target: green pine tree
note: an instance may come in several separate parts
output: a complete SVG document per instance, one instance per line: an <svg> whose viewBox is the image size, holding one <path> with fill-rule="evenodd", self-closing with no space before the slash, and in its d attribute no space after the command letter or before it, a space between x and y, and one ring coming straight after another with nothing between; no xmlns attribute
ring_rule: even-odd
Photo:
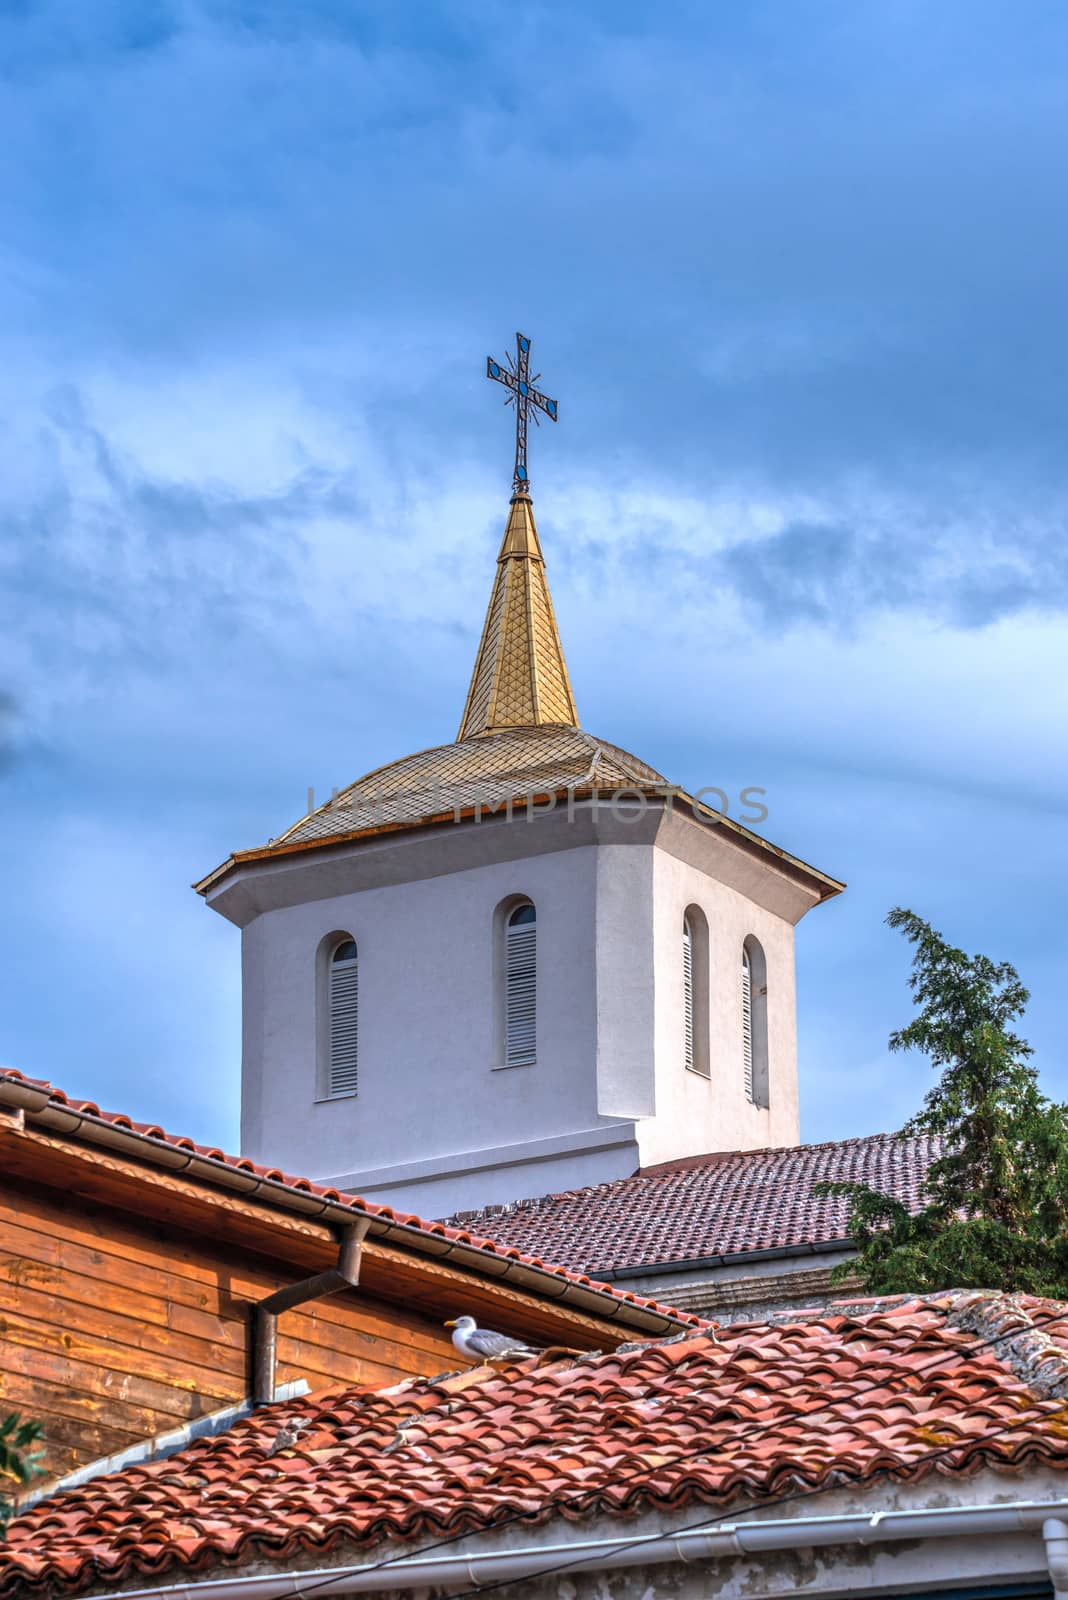
<svg viewBox="0 0 1068 1600"><path fill-rule="evenodd" d="M857 1272L868 1292L883 1294L928 1292L958 1287L1016 1290L1068 1300L1068 1108L1051 1102L1040 1092L1029 1045L1011 1029L1030 998L1013 966L954 948L914 912L896 908L886 918L914 947L910 987L919 1008L911 1023L890 1037L890 1050L918 1049L942 1075L902 1133L941 1135L945 1153L928 1168L920 1212L913 1216L901 1202L861 1184L821 1184L819 1191L850 1198L849 1232L860 1253L835 1271L839 1280Z"/></svg>
<svg viewBox="0 0 1068 1600"><path fill-rule="evenodd" d="M18 1413L9 1413L0 1423L0 1528L9 1520L13 1507L11 1498L4 1488L9 1482L22 1486L43 1470L40 1465L41 1453L32 1448L42 1436L42 1425L34 1421L23 1421Z"/></svg>

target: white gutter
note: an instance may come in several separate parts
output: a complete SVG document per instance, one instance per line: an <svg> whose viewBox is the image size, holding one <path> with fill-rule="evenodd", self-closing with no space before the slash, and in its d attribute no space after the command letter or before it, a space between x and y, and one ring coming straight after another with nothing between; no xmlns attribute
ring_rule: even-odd
<svg viewBox="0 0 1068 1600"><path fill-rule="evenodd" d="M836 1546L861 1546L939 1538L970 1538L1028 1532L1042 1535L1055 1600L1068 1600L1068 1520L1068 1500L965 1507L714 1524L663 1535L636 1535L540 1544L507 1551L402 1557L346 1567L325 1568L275 1575L230 1578L109 1592L93 1600L297 1600L311 1591L325 1595L461 1586L465 1588L534 1578L551 1570L569 1570L581 1566L594 1571L624 1567L723 1560L768 1552Z"/></svg>
<svg viewBox="0 0 1068 1600"><path fill-rule="evenodd" d="M96 1146L262 1200L308 1218L335 1225L350 1226L356 1216L371 1216L370 1235L432 1258L445 1259L481 1275L506 1280L544 1299L556 1300L594 1317L639 1330L637 1337L664 1336L696 1329L692 1323L627 1298L619 1291L599 1289L500 1251L493 1251L346 1204L236 1166L229 1162L111 1122L106 1118L53 1101L49 1091L31 1083L0 1075L0 1106L14 1107L45 1130L86 1140Z"/></svg>

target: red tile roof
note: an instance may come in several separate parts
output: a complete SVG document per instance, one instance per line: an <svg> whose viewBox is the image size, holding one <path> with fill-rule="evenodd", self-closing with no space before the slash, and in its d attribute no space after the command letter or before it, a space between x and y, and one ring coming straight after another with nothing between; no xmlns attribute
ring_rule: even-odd
<svg viewBox="0 0 1068 1600"><path fill-rule="evenodd" d="M518 1517L528 1524L698 1504L720 1507L890 1476L898 1480L1039 1464L1067 1470L1068 1307L1027 1297L953 1291L940 1296L844 1304L819 1315L698 1332L539 1366L536 1357L503 1370L408 1381L378 1392L352 1389L268 1407L216 1438L200 1440L165 1460L132 1467L46 1498L13 1521L0 1554L0 1596L27 1596L53 1584L60 1593L272 1561L351 1560L372 1547L389 1559L393 1540L470 1534Z"/></svg>
<svg viewBox="0 0 1068 1600"><path fill-rule="evenodd" d="M927 1136L879 1135L832 1143L706 1156L643 1171L634 1176L507 1206L460 1213L449 1221L492 1232L497 1241L551 1256L577 1270L604 1274L647 1265L816 1246L842 1240L847 1234L848 1202L840 1198L819 1198L812 1192L819 1181L863 1181L916 1207L926 1169L941 1152L940 1141Z"/></svg>
<svg viewBox="0 0 1068 1600"><path fill-rule="evenodd" d="M74 1099L48 1081L30 1078L13 1069L0 1068L0 1105L5 1101L5 1088L17 1095L38 1100L43 1110L69 1110L89 1120L86 1126L101 1125L132 1134L146 1157L161 1143L233 1172L247 1174L274 1187L274 1199L301 1195L317 1197L414 1231L425 1239L449 1240L497 1258L509 1260L608 1297L615 1305L642 1308L680 1324L701 1325L702 1318L593 1280L587 1274L549 1262L509 1242L502 1245L467 1228L429 1220L322 1185L211 1147L198 1144L188 1137L170 1134L155 1124L137 1122L124 1113L104 1112L96 1103ZM554 1297L560 1296L559 1283L551 1287ZM197 1176L207 1176L202 1167ZM500 1276L499 1266L492 1273Z"/></svg>

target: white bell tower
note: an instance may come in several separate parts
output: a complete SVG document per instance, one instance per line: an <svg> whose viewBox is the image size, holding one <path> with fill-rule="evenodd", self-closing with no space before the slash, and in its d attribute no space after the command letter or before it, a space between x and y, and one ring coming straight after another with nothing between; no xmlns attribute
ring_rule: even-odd
<svg viewBox="0 0 1068 1600"><path fill-rule="evenodd" d="M689 1155L797 1143L798 1129L793 929L805 912L843 886L732 820L706 810L643 762L581 729L552 606L526 475L526 409L553 407L527 380L529 341L510 371L489 371L517 397L517 473L493 588L457 741L375 769L264 847L235 853L196 886L209 904L243 930L242 1150L251 1157L431 1217L595 1183Z"/></svg>
<svg viewBox="0 0 1068 1600"><path fill-rule="evenodd" d="M373 771L264 848L234 854L198 886L210 905L243 929L242 1149L251 1157L431 1216L594 1183L687 1155L798 1142L793 928L802 914L842 886L668 785L655 769L578 727L529 499L512 504L459 740Z"/></svg>

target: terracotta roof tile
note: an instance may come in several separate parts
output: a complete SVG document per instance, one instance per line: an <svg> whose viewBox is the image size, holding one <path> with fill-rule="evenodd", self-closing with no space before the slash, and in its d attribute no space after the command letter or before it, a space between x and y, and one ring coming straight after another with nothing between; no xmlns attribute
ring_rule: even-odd
<svg viewBox="0 0 1068 1600"><path fill-rule="evenodd" d="M502 1245L469 1227L456 1227L442 1221L432 1221L312 1182L307 1178L285 1174L278 1168L261 1165L210 1146L199 1145L186 1136L171 1135L156 1125L136 1122L123 1113L103 1112L95 1102L74 1099L46 1080L31 1078L13 1069L0 1067L0 1085L7 1083L24 1086L39 1092L51 1107L64 1108L126 1130L140 1138L159 1142L283 1186L289 1190L333 1201L372 1216L389 1220L429 1236L450 1239L545 1272L674 1319L678 1324L700 1325L704 1319L594 1280L587 1273L531 1256L511 1240Z"/></svg>
<svg viewBox="0 0 1068 1600"><path fill-rule="evenodd" d="M196 1442L165 1461L136 1466L46 1498L13 1521L0 1554L0 1595L16 1598L53 1586L61 1594L181 1572L323 1552L341 1559L365 1548L388 1560L390 1540L463 1535L522 1516L528 1523L696 1503L716 1507L890 1474L901 1480L1034 1463L1068 1469L1068 1432L1063 1421L1068 1383L1068 1306L994 1293L951 1292L915 1300L855 1302L828 1315L703 1331L541 1366L535 1358L495 1373L483 1368L468 1379L415 1379L380 1391L348 1390L265 1408L224 1434ZM1034 1377L1039 1350L1046 1370Z"/></svg>
<svg viewBox="0 0 1068 1600"><path fill-rule="evenodd" d="M821 1245L840 1240L847 1234L848 1201L813 1194L820 1181L863 1181L916 1207L927 1167L942 1152L938 1139L882 1134L832 1143L712 1155L642 1171L634 1176L510 1205L457 1214L449 1223L490 1231L498 1242L566 1262L572 1269L602 1274L647 1265Z"/></svg>

